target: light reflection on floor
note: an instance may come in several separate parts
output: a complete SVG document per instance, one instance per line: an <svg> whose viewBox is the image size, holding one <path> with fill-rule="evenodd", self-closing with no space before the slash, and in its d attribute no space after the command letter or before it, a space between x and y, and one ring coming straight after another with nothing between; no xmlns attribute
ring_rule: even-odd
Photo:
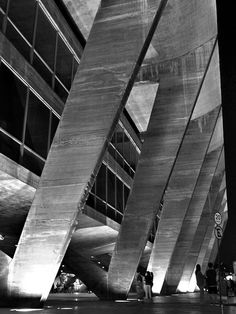
<svg viewBox="0 0 236 314"><path fill-rule="evenodd" d="M201 305L199 298L199 294L189 293L191 294L186 294L162 297L158 296L154 297L152 301L148 300L144 300L144 302L138 302L134 295L127 300L117 300L116 302L110 301L99 301L96 297L87 295L83 297L70 295L59 297L61 296L50 296L44 307L40 309L21 308L0 308L0 314L8 314L22 312L37 314L96 314L178 314L176 313L185 314L236 314L236 297L228 299L227 298L223 299L224 305L219 307L219 304L213 305L210 304L206 295L205 302Z"/></svg>

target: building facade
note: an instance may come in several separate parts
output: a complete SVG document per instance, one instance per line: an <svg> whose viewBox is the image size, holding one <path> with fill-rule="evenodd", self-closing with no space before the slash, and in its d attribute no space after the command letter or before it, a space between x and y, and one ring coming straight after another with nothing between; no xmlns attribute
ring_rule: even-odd
<svg viewBox="0 0 236 314"><path fill-rule="evenodd" d="M167 293L191 291L195 289L194 275L195 265L200 264L206 269L208 261L215 261L217 254L217 239L214 232L214 213L219 212L222 216L221 226L224 230L227 220L227 206L221 88L216 4L215 0L147 1L116 1L109 3L103 1L92 9L84 2L37 0L2 0L0 4L0 74L1 86L0 127L0 235L1 294L5 296L3 306L10 302L40 304L46 300L61 264L65 264L101 299L125 299L129 293L137 270L150 269L154 274L154 293ZM86 14L90 11L90 20Z"/></svg>

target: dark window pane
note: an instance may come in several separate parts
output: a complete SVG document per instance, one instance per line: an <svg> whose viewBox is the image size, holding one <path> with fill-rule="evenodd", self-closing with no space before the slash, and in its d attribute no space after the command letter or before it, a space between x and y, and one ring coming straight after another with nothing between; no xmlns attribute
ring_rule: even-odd
<svg viewBox="0 0 236 314"><path fill-rule="evenodd" d="M19 33L13 26L9 21L7 23L6 36L9 40L15 47L24 57L28 62L30 59L30 50L31 48Z"/></svg>
<svg viewBox="0 0 236 314"><path fill-rule="evenodd" d="M113 208L108 205L107 208L107 214L106 215L113 220L116 221L116 212Z"/></svg>
<svg viewBox="0 0 236 314"><path fill-rule="evenodd" d="M130 162L130 141L128 137L125 133L124 131L124 135L123 140L124 138L123 145L123 155L125 159L129 164Z"/></svg>
<svg viewBox="0 0 236 314"><path fill-rule="evenodd" d="M44 14L41 8L39 7L38 13L38 17L36 33L36 38L35 49L53 71L54 65L55 48L56 42L56 31L51 24L48 19Z"/></svg>
<svg viewBox="0 0 236 314"><path fill-rule="evenodd" d="M12 139L0 131L0 153L1 153L9 158L14 161L18 163L19 163L20 155L20 144L16 142Z"/></svg>
<svg viewBox="0 0 236 314"><path fill-rule="evenodd" d="M10 3L8 16L23 35L29 42L31 44L32 44L33 34L34 21L35 17L36 5L36 1L28 0L11 0Z"/></svg>
<svg viewBox="0 0 236 314"><path fill-rule="evenodd" d="M58 40L57 54L56 69L56 74L60 80L66 87L68 89L70 89L72 78L72 70L73 56L59 35Z"/></svg>
<svg viewBox="0 0 236 314"><path fill-rule="evenodd" d="M106 204L97 198L96 199L96 210L104 214L105 216L106 214Z"/></svg>
<svg viewBox="0 0 236 314"><path fill-rule="evenodd" d="M98 173L96 180L96 195L102 199L106 201L106 167L102 164Z"/></svg>
<svg viewBox="0 0 236 314"><path fill-rule="evenodd" d="M25 148L23 155L23 159L22 166L23 166L29 170L33 172L37 175L40 176L42 172L44 165L44 161L43 161L36 156L32 153L26 149Z"/></svg>
<svg viewBox="0 0 236 314"><path fill-rule="evenodd" d="M108 199L107 202L114 207L116 206L115 201L115 181L116 179L114 174L108 169L107 170L107 179L108 195L107 194Z"/></svg>
<svg viewBox="0 0 236 314"><path fill-rule="evenodd" d="M96 181L95 181L92 187L91 191L93 194L97 194L95 193L96 185Z"/></svg>
<svg viewBox="0 0 236 314"><path fill-rule="evenodd" d="M32 93L30 93L28 110L26 130L25 143L26 145L41 156L46 158L47 154L47 150L49 125L50 112L48 108Z"/></svg>
<svg viewBox="0 0 236 314"><path fill-rule="evenodd" d="M117 178L116 179L116 191L117 203L116 207L118 211L123 212L123 182L121 181Z"/></svg>
<svg viewBox="0 0 236 314"><path fill-rule="evenodd" d="M34 55L33 62L33 66L42 77L49 85L50 86L52 86L52 73L42 61L35 53Z"/></svg>
<svg viewBox="0 0 236 314"><path fill-rule="evenodd" d="M52 143L56 130L60 120L52 113L51 128L51 136L50 143Z"/></svg>
<svg viewBox="0 0 236 314"><path fill-rule="evenodd" d="M116 131L116 148L121 155L123 155L123 140L124 132L120 125L118 125Z"/></svg>
<svg viewBox="0 0 236 314"><path fill-rule="evenodd" d="M2 11L6 12L7 0L0 0L0 7L4 10Z"/></svg>
<svg viewBox="0 0 236 314"><path fill-rule="evenodd" d="M25 108L27 88L2 62L0 68L0 91L1 95L0 102L0 126L8 132L22 142L23 125Z"/></svg>
<svg viewBox="0 0 236 314"><path fill-rule="evenodd" d="M68 96L68 93L56 78L55 83L55 91L57 94L61 99L61 100L65 103Z"/></svg>
<svg viewBox="0 0 236 314"><path fill-rule="evenodd" d="M93 208L95 208L95 196L90 194L89 195L89 196L86 202L87 205Z"/></svg>

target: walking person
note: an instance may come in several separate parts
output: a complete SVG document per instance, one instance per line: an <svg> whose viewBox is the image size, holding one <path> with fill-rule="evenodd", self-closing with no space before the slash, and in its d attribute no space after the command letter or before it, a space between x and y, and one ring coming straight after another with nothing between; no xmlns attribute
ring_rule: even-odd
<svg viewBox="0 0 236 314"><path fill-rule="evenodd" d="M197 263L195 273L197 286L199 287L200 293L200 301L202 302L204 298L204 293L205 281L205 277L202 273L201 271L201 267L199 263L198 265Z"/></svg>
<svg viewBox="0 0 236 314"><path fill-rule="evenodd" d="M153 273L152 273L148 271L145 274L144 278L145 280L144 288L145 292L145 299L152 299L152 294L153 278Z"/></svg>
<svg viewBox="0 0 236 314"><path fill-rule="evenodd" d="M206 282L207 288L211 303L216 303L217 299L217 278L216 280L217 275L215 270L213 267L213 263L209 262L208 264L208 268L205 275L206 275Z"/></svg>

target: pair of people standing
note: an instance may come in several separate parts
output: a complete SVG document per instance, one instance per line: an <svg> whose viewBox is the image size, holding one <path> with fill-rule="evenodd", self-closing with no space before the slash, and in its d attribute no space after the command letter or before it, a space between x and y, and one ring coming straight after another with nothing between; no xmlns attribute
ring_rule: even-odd
<svg viewBox="0 0 236 314"><path fill-rule="evenodd" d="M138 301L142 301L144 298L147 299L151 299L152 297L152 293L153 277L153 273L148 271L147 271L143 277L141 274L142 273L137 273L136 282L136 289Z"/></svg>
<svg viewBox="0 0 236 314"><path fill-rule="evenodd" d="M196 266L196 271L195 271L197 286L199 287L200 291L200 299L203 300L204 294L204 288L208 288L207 289L211 302L215 303L216 302L217 294L217 275L212 263L210 261L208 264L208 268L204 276L201 271L201 267L198 263Z"/></svg>

